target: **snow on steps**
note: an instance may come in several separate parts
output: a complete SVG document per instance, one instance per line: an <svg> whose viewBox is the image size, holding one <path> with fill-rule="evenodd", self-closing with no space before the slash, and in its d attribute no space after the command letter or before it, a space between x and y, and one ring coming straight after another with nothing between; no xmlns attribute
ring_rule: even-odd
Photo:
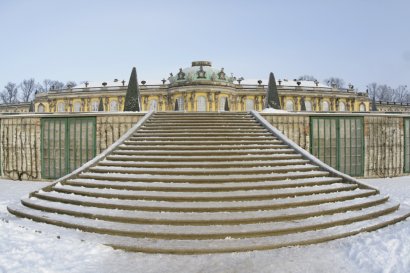
<svg viewBox="0 0 410 273"><path fill-rule="evenodd" d="M100 234L104 243L121 249L154 253L196 254L270 249L278 247L321 242L375 229L404 219L409 213L370 187L332 169L296 146L255 114L237 113L190 113L171 112L149 114L100 156L54 184L32 194L18 204L8 207L9 212L38 221Z"/></svg>

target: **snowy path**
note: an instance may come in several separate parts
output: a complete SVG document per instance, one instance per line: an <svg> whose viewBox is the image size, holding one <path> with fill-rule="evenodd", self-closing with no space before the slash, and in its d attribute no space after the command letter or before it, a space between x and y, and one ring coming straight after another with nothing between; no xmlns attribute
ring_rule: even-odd
<svg viewBox="0 0 410 273"><path fill-rule="evenodd" d="M24 219L20 219L8 214L6 207L9 203L16 202L24 195L36 189L44 186L49 183L4 181L0 181L0 273L11 272L140 272L148 273L159 272L188 272L192 273L229 272L241 273L250 272L359 272L397 272L401 273L410 272L410 219L374 232L316 245L285 248L273 250L242 253L189 256L161 255L151 255L136 253L129 253L112 249L94 242L94 237L90 236L84 241L84 234L76 231L32 222ZM364 180L369 184L379 188L383 194L389 194L393 200L398 201L403 205L410 206L410 176L391 179L376 179Z"/></svg>

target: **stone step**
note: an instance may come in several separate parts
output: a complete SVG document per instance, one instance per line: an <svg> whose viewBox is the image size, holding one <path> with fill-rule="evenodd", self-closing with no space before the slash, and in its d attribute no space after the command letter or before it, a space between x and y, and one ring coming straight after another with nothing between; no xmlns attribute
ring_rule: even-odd
<svg viewBox="0 0 410 273"><path fill-rule="evenodd" d="M262 160L260 161L273 160L300 159L303 157L299 154L266 154L264 155L247 155L246 157L241 155L229 156L188 156L158 156L150 155L152 156L132 155L109 155L106 157L108 160L131 161L162 162L210 162L208 161L217 162L242 161L246 162L247 161Z"/></svg>
<svg viewBox="0 0 410 273"><path fill-rule="evenodd" d="M282 154L292 154L296 152L292 149L285 149L281 148L269 149L242 149L238 150L234 149L228 150L138 150L130 149L128 146L119 147L119 148L111 154L116 155L150 155L173 156L215 156L222 155L226 156L233 155L268 155L277 153Z"/></svg>
<svg viewBox="0 0 410 273"><path fill-rule="evenodd" d="M202 175L206 177L213 175L227 175L250 174L260 174L281 173L285 173L291 171L306 171L319 170L319 166L308 164L302 165L279 166L273 167L258 167L244 168L246 167L238 168L211 169L201 168L186 168L182 167L173 169L157 168L139 168L127 166L96 166L89 168L88 172L99 173L107 173L114 174L112 173L131 174L141 174L164 175Z"/></svg>
<svg viewBox="0 0 410 273"><path fill-rule="evenodd" d="M170 175L157 175L135 174L123 174L115 173L117 174L108 173L104 174L88 172L81 173L76 177L100 180L128 181L145 182L171 182L175 183L179 182L200 183L216 183L239 182L267 181L272 180L282 180L286 178L291 179L310 178L320 176L327 176L329 173L325 171L310 171L304 172L298 171L292 172L291 168L289 168L289 172L274 174L257 174L249 175L245 174L239 175L218 175L208 176Z"/></svg>
<svg viewBox="0 0 410 273"><path fill-rule="evenodd" d="M289 147L284 144L279 144L257 145L253 144L241 145L197 145L193 146L185 145L166 145L168 146L160 145L139 145L139 143L134 144L130 143L126 143L118 147L119 149L130 150L160 150L165 151L170 150L181 151L185 151L208 150L206 151L215 150L234 150L243 149L252 150L259 149L257 150L268 149L268 150L275 149L286 149Z"/></svg>
<svg viewBox="0 0 410 273"><path fill-rule="evenodd" d="M129 138L129 140L134 141L145 141L143 140L152 141L156 140L163 141L194 141L198 142L217 141L255 141L253 142L262 141L267 141L276 140L276 138L272 136L215 136L171 136L154 136L140 135L136 134Z"/></svg>
<svg viewBox="0 0 410 273"><path fill-rule="evenodd" d="M148 121L150 124L154 124L175 123L189 123L204 124L208 123L221 124L255 124L255 120L247 118L240 119L234 118L197 118L196 117L190 118L179 118L175 117L173 118L153 118Z"/></svg>
<svg viewBox="0 0 410 273"><path fill-rule="evenodd" d="M271 144L273 145L278 144L282 144L283 142L279 140L275 139L257 140L242 140L238 141L222 140L210 140L208 139L199 141L185 140L176 140L172 139L164 140L143 140L137 138L137 140L128 140L123 143L126 145L157 145L166 146L170 145L175 146L201 146L205 145L220 146L229 145L233 146L242 145L267 145Z"/></svg>
<svg viewBox="0 0 410 273"><path fill-rule="evenodd" d="M63 183L65 185L77 186L81 187L100 188L131 190L154 191L167 191L180 192L185 191L192 192L199 191L204 192L227 191L253 190L264 189L273 189L298 187L322 185L343 182L342 178L336 177L325 177L318 177L302 179L284 180L253 182L237 182L218 184L213 183L193 184L188 182L180 183L156 182L124 182L105 180L96 181L92 179L77 178L68 180Z"/></svg>
<svg viewBox="0 0 410 273"><path fill-rule="evenodd" d="M185 202L164 201L138 200L130 200L79 195L72 193L67 193L52 191L49 192L41 191L33 193L32 196L40 199L67 204L104 208L127 210L169 212L227 212L238 211L243 212L248 211L273 210L303 206L312 206L332 202L336 202L372 196L377 194L377 191L365 189L356 189L350 191L334 192L302 196L301 195L285 198L257 200L247 200L239 202L234 200L226 201L207 201Z"/></svg>
<svg viewBox="0 0 410 273"><path fill-rule="evenodd" d="M189 133L194 134L194 135L198 133L218 133L222 134L229 133L227 134L236 133L265 133L269 132L266 129L260 128L208 128L166 128L161 127L161 128L152 129L148 128L143 128L137 132L145 134L149 133L158 134L170 134Z"/></svg>
<svg viewBox="0 0 410 273"><path fill-rule="evenodd" d="M333 184L312 186L295 188L291 188L268 190L237 191L227 192L181 192L151 191L137 191L127 190L105 189L79 187L67 185L56 185L52 187L54 191L66 193L73 193L79 195L96 197L111 198L129 200L148 200L181 202L216 201L227 201L262 200L280 198L326 193L345 191L350 191L355 189L359 186L353 184L335 183Z"/></svg>
<svg viewBox="0 0 410 273"><path fill-rule="evenodd" d="M254 161L239 161L217 162L207 161L209 162L183 162L185 163L177 162L164 162L130 161L122 161L104 160L99 162L97 166L115 166L132 167L155 168L165 168L169 169L185 167L188 168L197 168L218 169L222 168L243 167L247 168L252 167L258 167L262 166L269 167L278 166L306 164L311 161L304 159L286 159L284 160L276 160Z"/></svg>
<svg viewBox="0 0 410 273"><path fill-rule="evenodd" d="M214 132L216 133L210 132L183 132L169 133L145 132L140 130L133 135L133 137L142 136L148 137L155 136L160 137L158 136L171 137L188 137L186 136L192 137L196 136L201 137L238 137L242 136L263 137L270 137L271 135L270 133L266 131L262 133L256 132L228 132L222 133Z"/></svg>
<svg viewBox="0 0 410 273"><path fill-rule="evenodd" d="M28 216L35 221L37 217L41 217L42 222L57 224L64 227L75 228L81 230L105 234L110 234L134 238L145 238L175 240L191 240L190 245L193 247L202 240L226 240L226 238L239 239L290 234L312 230L319 230L325 228L344 225L357 222L371 219L397 211L399 206L395 203L390 202L387 202L359 210L355 210L308 218L292 221L259 223L255 224L223 225L196 226L194 225L160 225L127 223L123 223L101 220L97 221L83 217L77 217L64 214L59 214L30 209L26 207L21 208L20 213L30 211Z"/></svg>
<svg viewBox="0 0 410 273"><path fill-rule="evenodd" d="M297 233L271 236L266 236L236 240L228 237L223 240L203 240L199 241L175 240L164 240L140 238L132 238L116 236L109 237L106 243L116 249L120 249L128 251L151 253L176 254L199 254L222 253L273 249L277 248L312 244L319 243L342 238L360 233L373 231L406 219L410 214L407 210L397 210L391 213L378 216L380 217L355 222L311 231L305 231Z"/></svg>
<svg viewBox="0 0 410 273"><path fill-rule="evenodd" d="M237 124L224 124L216 125L213 123L203 123L199 124L195 123L188 124L184 123L165 123L160 125L158 124L147 123L141 128L146 129L158 130L167 129L261 129L260 125L252 123L247 125L241 124L243 123Z"/></svg>
<svg viewBox="0 0 410 273"><path fill-rule="evenodd" d="M372 196L367 198L359 198L331 203L324 203L311 208L308 211L305 206L276 210L253 211L243 212L205 212L195 213L165 212L135 211L101 208L80 206L55 202L34 198L21 200L23 204L28 207L48 212L51 212L86 218L117 222L160 225L199 225L203 226L212 225L226 225L255 223L278 222L296 220L313 217L366 208L384 203L388 201L388 197L376 196Z"/></svg>

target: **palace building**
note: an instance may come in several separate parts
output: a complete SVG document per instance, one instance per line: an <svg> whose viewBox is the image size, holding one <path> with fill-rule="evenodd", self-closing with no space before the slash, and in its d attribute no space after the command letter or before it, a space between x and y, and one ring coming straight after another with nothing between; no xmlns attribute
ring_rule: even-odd
<svg viewBox="0 0 410 273"><path fill-rule="evenodd" d="M175 73L171 73L166 81L165 77L159 84L152 84L141 80L140 85L142 111L154 110L161 111L213 112L225 110L225 101L228 100L229 111L247 111L254 110L261 111L264 107L264 103L268 80L246 80L234 77L231 73L224 71L224 68L214 68L210 61L193 61L191 67L181 68ZM362 112L369 111L370 101L367 94L355 91L351 84L348 89L341 89L324 85L316 81L305 81L277 79L277 87L282 109L289 111L301 111L301 99L305 100L306 111L333 112L339 111L344 112ZM105 111L111 112L124 111L124 100L127 88L127 81L115 79L114 80L96 83L86 82L81 85L60 90L51 90L47 93L36 94L35 101L35 112L87 112L98 111L101 101Z"/></svg>

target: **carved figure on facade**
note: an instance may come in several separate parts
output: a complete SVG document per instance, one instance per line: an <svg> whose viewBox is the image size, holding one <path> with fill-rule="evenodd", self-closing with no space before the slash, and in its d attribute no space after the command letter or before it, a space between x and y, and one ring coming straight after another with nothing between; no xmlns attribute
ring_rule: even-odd
<svg viewBox="0 0 410 273"><path fill-rule="evenodd" d="M198 79L202 78L206 78L206 73L203 69L203 66L201 65L199 70L197 72L197 77Z"/></svg>
<svg viewBox="0 0 410 273"><path fill-rule="evenodd" d="M226 80L226 73L224 72L224 68L221 68L220 72L218 74L218 79L221 80Z"/></svg>
<svg viewBox="0 0 410 273"><path fill-rule="evenodd" d="M177 75L177 79L180 80L184 80L185 78L185 74L182 70L182 67L181 69L180 67L179 72Z"/></svg>

